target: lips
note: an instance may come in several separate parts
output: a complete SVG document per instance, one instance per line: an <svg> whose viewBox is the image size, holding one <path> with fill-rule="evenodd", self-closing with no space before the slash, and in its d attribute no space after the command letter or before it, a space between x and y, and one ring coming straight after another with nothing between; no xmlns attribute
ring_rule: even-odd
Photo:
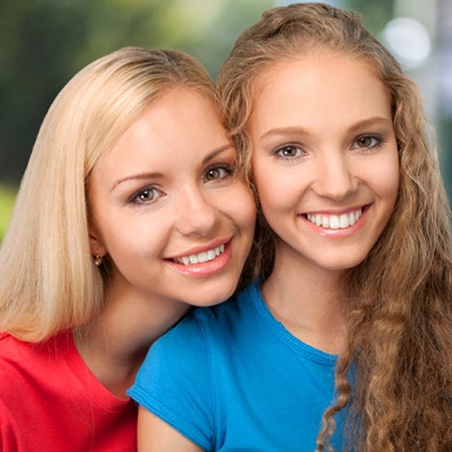
<svg viewBox="0 0 452 452"><path fill-rule="evenodd" d="M344 213L340 215L318 214L306 214L306 218L312 223L317 226L327 229L345 229L349 227L354 225L359 219L363 213L363 209L361 208L348 212Z"/></svg>
<svg viewBox="0 0 452 452"><path fill-rule="evenodd" d="M212 249L195 254L192 254L172 259L174 262L185 265L195 264L208 262L213 260L217 257L224 252L225 248L224 244L219 246Z"/></svg>

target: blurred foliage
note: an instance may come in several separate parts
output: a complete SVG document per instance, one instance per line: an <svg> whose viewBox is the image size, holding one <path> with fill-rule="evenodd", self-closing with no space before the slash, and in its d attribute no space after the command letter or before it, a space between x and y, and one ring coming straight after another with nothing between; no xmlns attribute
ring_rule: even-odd
<svg viewBox="0 0 452 452"><path fill-rule="evenodd" d="M363 24L373 35L378 37L385 25L393 18L394 8L394 0L347 0L347 9L360 12L362 17Z"/></svg>
<svg viewBox="0 0 452 452"><path fill-rule="evenodd" d="M0 243L2 239L7 227L13 208L16 193L16 189L10 186L0 185Z"/></svg>
<svg viewBox="0 0 452 452"><path fill-rule="evenodd" d="M2 44L0 48L0 98L2 107L0 111L0 180L17 183L24 169L40 124L50 104L58 92L73 74L94 59L124 46L137 45L152 48L173 48L186 51L199 58L214 77L232 42L241 30L259 17L262 11L273 5L269 0L150 0L0 0L0 28L2 35Z"/></svg>

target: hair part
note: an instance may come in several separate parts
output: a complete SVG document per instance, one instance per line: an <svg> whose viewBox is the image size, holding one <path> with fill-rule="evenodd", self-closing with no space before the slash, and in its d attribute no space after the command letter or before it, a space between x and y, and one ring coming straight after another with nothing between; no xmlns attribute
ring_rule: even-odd
<svg viewBox="0 0 452 452"><path fill-rule="evenodd" d="M433 133L424 113L422 98L417 87L404 73L396 60L362 25L358 15L321 3L304 3L274 8L264 13L259 21L243 32L237 40L219 73L218 85L228 129L242 155L249 181L255 192L250 165L252 146L247 129L256 88L269 69L290 59L299 59L320 52L337 54L367 62L386 88L391 104L400 165L399 193L393 213L379 240L362 263L349 271L344 281L342 299L348 321L346 349L339 355L336 372L337 403L325 412L316 451L332 450L329 440L335 428L334 415L347 406L350 422L347 428L349 440L362 452L423 450L445 452L452 450L452 305L452 243L449 204L440 174ZM275 237L259 208L255 245L252 251L256 265L254 275L266 279L272 270L275 251ZM352 387L347 377L353 364L357 384Z"/></svg>
<svg viewBox="0 0 452 452"><path fill-rule="evenodd" d="M82 325L100 313L104 305L104 290L108 280L108 262L99 267L93 266L89 240L90 209L87 189L94 166L132 122L169 90L184 86L194 89L218 105L215 87L205 68L193 58L181 52L128 47L109 54L91 63L74 76L56 97L43 121L22 181L11 220L0 249L0 331L6 331L21 339L33 342L40 341L60 331Z"/></svg>

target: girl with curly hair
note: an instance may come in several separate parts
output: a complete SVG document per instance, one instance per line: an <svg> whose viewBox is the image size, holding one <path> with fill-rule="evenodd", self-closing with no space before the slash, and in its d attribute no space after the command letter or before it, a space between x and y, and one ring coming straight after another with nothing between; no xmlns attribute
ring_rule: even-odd
<svg viewBox="0 0 452 452"><path fill-rule="evenodd" d="M439 171L437 157L418 89L387 50L363 28L357 15L320 3L304 3L271 9L239 37L219 74L219 88L228 127L242 156L259 204L258 225L253 253L256 281L236 298L211 309L202 309L169 333L151 353L138 375L137 385L153 396L136 398L146 409L140 411L139 430L145 450L173 450L155 445L176 444L179 450L340 451L349 449L364 452L449 452L452 448L452 242L449 206ZM198 350L196 370L187 359L182 365L164 356L191 334L188 346L177 351L179 357Z"/></svg>

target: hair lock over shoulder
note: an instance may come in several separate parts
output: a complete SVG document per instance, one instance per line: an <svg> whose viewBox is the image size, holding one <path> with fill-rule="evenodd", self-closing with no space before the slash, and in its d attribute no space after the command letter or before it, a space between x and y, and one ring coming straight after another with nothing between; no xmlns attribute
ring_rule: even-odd
<svg viewBox="0 0 452 452"><path fill-rule="evenodd" d="M421 96L416 86L403 72L399 64L383 46L363 28L359 16L322 3L304 3L274 8L264 13L258 22L244 31L237 40L219 73L218 84L227 124L241 154L251 183L250 156L252 150L247 127L253 104L253 91L260 78L271 65L319 51L337 53L367 62L381 80L390 95L400 166L400 185L396 207L382 235L364 262L350 271L344 283L342 298L347 309L348 325L347 347L339 357L336 373L337 403L326 411L318 438L317 451L330 450L329 439L335 426L334 415L350 404L349 443L361 452L402 451L446 452L452 450L452 286L452 243L449 205L440 174L433 136L424 112ZM274 257L274 235L260 212L253 257L258 263L256 275L265 279L271 271ZM347 378L352 366L358 384L352 386Z"/></svg>

